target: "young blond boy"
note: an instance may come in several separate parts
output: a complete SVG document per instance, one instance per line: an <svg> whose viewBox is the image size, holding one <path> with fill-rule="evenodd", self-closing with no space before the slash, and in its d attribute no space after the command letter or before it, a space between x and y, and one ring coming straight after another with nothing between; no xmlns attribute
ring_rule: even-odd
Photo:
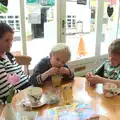
<svg viewBox="0 0 120 120"><path fill-rule="evenodd" d="M49 80L51 80L51 76L57 75L61 75L63 78L63 80L72 80L74 78L74 74L73 73L66 64L70 59L71 55L69 47L65 44L63 43L59 43L54 46L53 47L51 50L49 57L48 56L44 58L38 63L34 69L33 74L30 79L31 83L35 86L39 86L39 85L44 83Z"/></svg>
<svg viewBox="0 0 120 120"><path fill-rule="evenodd" d="M94 72L88 73L86 74L86 78L88 81L89 82L92 84L102 83L104 84L108 82L110 83L114 83L117 84L118 87L120 87L120 39L116 39L118 40L113 41L108 48L108 56L109 54L108 60L105 61L100 67L93 71Z"/></svg>

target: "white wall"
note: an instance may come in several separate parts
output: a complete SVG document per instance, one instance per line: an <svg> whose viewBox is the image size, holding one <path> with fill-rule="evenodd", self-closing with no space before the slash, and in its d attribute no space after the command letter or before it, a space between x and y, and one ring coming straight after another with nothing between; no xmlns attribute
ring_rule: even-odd
<svg viewBox="0 0 120 120"><path fill-rule="evenodd" d="M8 13L6 14L10 14L14 15L18 14L19 15L20 14L19 7L19 0L8 0Z"/></svg>

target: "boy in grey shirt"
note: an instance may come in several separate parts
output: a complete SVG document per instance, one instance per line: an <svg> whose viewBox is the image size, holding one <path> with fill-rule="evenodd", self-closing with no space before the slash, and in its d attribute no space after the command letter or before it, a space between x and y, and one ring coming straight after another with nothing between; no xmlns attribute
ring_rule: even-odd
<svg viewBox="0 0 120 120"><path fill-rule="evenodd" d="M54 48L52 48L50 53L50 57L46 57L41 60L36 66L34 69L33 73L30 79L31 83L35 86L39 86L47 81L51 80L51 76L57 75L61 75L63 78L63 80L72 80L74 78L74 74L73 73L66 64L66 62L68 62L70 60L71 54L68 46L63 43L59 43L56 45L52 47Z"/></svg>

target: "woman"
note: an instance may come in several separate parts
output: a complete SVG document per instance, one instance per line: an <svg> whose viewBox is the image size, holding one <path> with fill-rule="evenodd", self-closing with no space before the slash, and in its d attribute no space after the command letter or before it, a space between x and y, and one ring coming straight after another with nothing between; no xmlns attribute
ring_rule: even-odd
<svg viewBox="0 0 120 120"><path fill-rule="evenodd" d="M20 78L20 82L14 86L16 87L14 88L21 90L29 86L30 86L29 79L30 78L26 75L24 73L21 68L21 67L16 61L14 57L10 52L10 49L12 45L13 38L14 32L10 26L5 23L0 23L0 99L4 102L5 102L9 92L9 85L10 85L7 80L7 75L12 74L10 75L17 74Z"/></svg>

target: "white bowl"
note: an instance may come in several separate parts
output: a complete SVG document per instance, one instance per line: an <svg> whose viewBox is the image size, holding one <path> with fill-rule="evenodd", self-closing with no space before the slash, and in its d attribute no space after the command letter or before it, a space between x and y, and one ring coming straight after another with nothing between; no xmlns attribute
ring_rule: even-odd
<svg viewBox="0 0 120 120"><path fill-rule="evenodd" d="M39 87L30 87L29 89L28 87L27 94L28 98L31 104L33 105L37 105L40 101L42 94L42 89Z"/></svg>
<svg viewBox="0 0 120 120"><path fill-rule="evenodd" d="M113 83L108 83L104 84L103 88L103 92L105 97L112 97L116 95L109 92L111 91L109 90L117 88L117 85Z"/></svg>

